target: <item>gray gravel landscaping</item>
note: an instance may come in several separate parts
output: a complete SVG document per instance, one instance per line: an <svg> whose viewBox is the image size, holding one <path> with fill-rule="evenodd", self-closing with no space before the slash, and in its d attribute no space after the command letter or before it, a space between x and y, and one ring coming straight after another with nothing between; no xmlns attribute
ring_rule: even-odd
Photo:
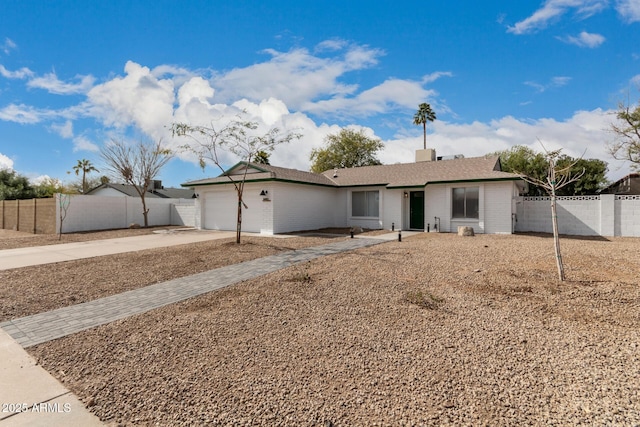
<svg viewBox="0 0 640 427"><path fill-rule="evenodd" d="M103 420L112 425L359 426L470 425L640 425L640 301L638 239L562 239L568 281L557 283L552 239L548 236L519 235L462 237L430 233L312 261L199 297L30 348L29 352ZM91 270L85 265L69 265L65 278L46 287L94 286L82 273ZM228 245L199 255L212 258L242 253L243 246ZM133 253L126 267L132 280L145 274L145 263L138 263ZM180 247L177 262L191 260L190 244Z"/></svg>

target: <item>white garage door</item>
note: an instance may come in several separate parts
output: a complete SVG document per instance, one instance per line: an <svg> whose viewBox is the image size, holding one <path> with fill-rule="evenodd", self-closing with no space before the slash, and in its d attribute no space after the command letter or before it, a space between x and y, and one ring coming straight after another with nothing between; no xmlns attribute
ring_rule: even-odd
<svg viewBox="0 0 640 427"><path fill-rule="evenodd" d="M236 230L237 208L237 194L233 188L229 190L224 189L207 192L202 195L204 199L204 228L218 230ZM242 231L251 232L260 232L262 227L262 198L245 188L244 196L243 196L248 208L243 210L242 217Z"/></svg>

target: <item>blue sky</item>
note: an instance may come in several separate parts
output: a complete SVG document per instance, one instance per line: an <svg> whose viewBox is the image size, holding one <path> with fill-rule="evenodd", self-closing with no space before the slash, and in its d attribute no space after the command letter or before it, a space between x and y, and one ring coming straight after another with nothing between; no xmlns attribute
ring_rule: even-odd
<svg viewBox="0 0 640 427"><path fill-rule="evenodd" d="M58 1L0 1L0 167L9 167L35 180L45 175L68 182L76 177L66 174L80 158L88 159L101 168L100 147L112 140L160 139L173 148L186 142L172 139L167 129L174 121L194 124L221 123L243 110L265 131L273 126L302 133L301 140L278 147L271 157L271 164L308 170L311 149L321 146L326 135L346 126L360 127L386 144L379 156L384 163L412 162L415 150L422 148L422 128L411 123L419 102L430 102L438 119L428 126L427 143L441 155L460 154L472 157L522 144L540 150L539 138L549 149L564 148L566 154L606 160L610 165L609 179L616 179L629 172L629 165L613 161L606 152L606 143L613 138L608 129L619 101L635 104L640 96L640 0L578 0L454 2L328 1L306 2L283 0L267 1ZM187 154L181 154L162 171L163 184L177 186L183 182L219 174L213 167L202 171ZM225 155L224 162L230 166L238 159Z"/></svg>

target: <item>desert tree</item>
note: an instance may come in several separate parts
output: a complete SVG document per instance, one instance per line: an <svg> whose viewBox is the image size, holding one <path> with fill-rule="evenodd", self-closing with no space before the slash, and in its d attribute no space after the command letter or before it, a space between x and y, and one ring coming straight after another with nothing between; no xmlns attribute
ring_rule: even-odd
<svg viewBox="0 0 640 427"><path fill-rule="evenodd" d="M633 108L628 104L620 103L616 114L617 120L611 124L611 130L614 134L615 140L608 144L607 148L612 157L618 160L625 160L632 163L632 168L637 170L640 169L640 105Z"/></svg>
<svg viewBox="0 0 640 427"><path fill-rule="evenodd" d="M89 160L85 159L77 160L77 164L73 168L76 176L79 176L82 172L82 194L86 194L88 189L86 175L92 172L100 172Z"/></svg>
<svg viewBox="0 0 640 427"><path fill-rule="evenodd" d="M596 159L575 158L562 154L556 160L556 166L561 169L569 165L573 165L571 172L578 175L582 170L586 171L580 178L557 191L557 196L565 196L595 194L607 185L606 175L608 168L606 162ZM537 152L526 146L518 145L509 149L491 153L490 156L499 155L502 171L518 173L546 182L548 167L548 161L543 153ZM547 189L531 184L526 195L533 196L541 196L547 194Z"/></svg>
<svg viewBox="0 0 640 427"><path fill-rule="evenodd" d="M0 169L0 200L27 199L33 198L36 196L36 192L26 176L22 175L11 169Z"/></svg>
<svg viewBox="0 0 640 427"><path fill-rule="evenodd" d="M266 159L276 146L301 138L300 134L293 132L283 132L275 126L262 135L258 130L258 123L251 121L245 121L237 117L219 126L212 122L209 126L193 125L182 123L172 123L172 132L173 136L190 138L191 142L180 147L182 149L193 154L197 157L200 167L204 170L208 162L212 163L226 175L235 188L237 199L236 243L241 243L242 215L242 210L249 208L243 200L243 194L249 163ZM231 153L247 164L241 178L235 178L226 173L223 163L223 152Z"/></svg>
<svg viewBox="0 0 640 427"><path fill-rule="evenodd" d="M575 173L575 166L579 163L579 159L567 165L559 166L558 161L561 157L561 149L553 151L548 151L540 141L545 153L544 156L547 162L547 170L546 177L542 179L522 174L521 175L524 180L545 190L550 197L552 221L552 228L554 240L554 248L559 280L564 282L565 278L564 266L562 259L559 237L557 211L557 191L579 180L585 173L584 168L581 172Z"/></svg>
<svg viewBox="0 0 640 427"><path fill-rule="evenodd" d="M418 109L414 115L413 120L413 125L422 125L423 129L424 144L424 148L426 151L426 123L436 120L436 115L429 103L420 103Z"/></svg>
<svg viewBox="0 0 640 427"><path fill-rule="evenodd" d="M132 185L141 200L143 210L144 226L148 226L148 210L145 197L154 180L166 164L173 158L174 154L170 149L164 147L161 140L154 142L141 140L133 145L120 140L113 140L101 148L101 156L109 172L115 180L121 180L126 184Z"/></svg>
<svg viewBox="0 0 640 427"><path fill-rule="evenodd" d="M311 165L311 171L320 173L330 169L368 166L381 164L380 160L376 157L376 153L384 147L384 144L378 139L367 136L363 130L356 131L355 129L343 128L336 134L330 134L325 137L325 146L317 149L313 149L310 155Z"/></svg>

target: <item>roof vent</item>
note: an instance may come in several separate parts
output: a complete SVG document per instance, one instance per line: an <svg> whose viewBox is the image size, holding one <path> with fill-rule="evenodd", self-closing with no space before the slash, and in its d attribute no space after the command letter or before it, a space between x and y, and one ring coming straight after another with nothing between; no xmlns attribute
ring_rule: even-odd
<svg viewBox="0 0 640 427"><path fill-rule="evenodd" d="M335 169L334 171L333 178L337 178L338 176L338 169Z"/></svg>

